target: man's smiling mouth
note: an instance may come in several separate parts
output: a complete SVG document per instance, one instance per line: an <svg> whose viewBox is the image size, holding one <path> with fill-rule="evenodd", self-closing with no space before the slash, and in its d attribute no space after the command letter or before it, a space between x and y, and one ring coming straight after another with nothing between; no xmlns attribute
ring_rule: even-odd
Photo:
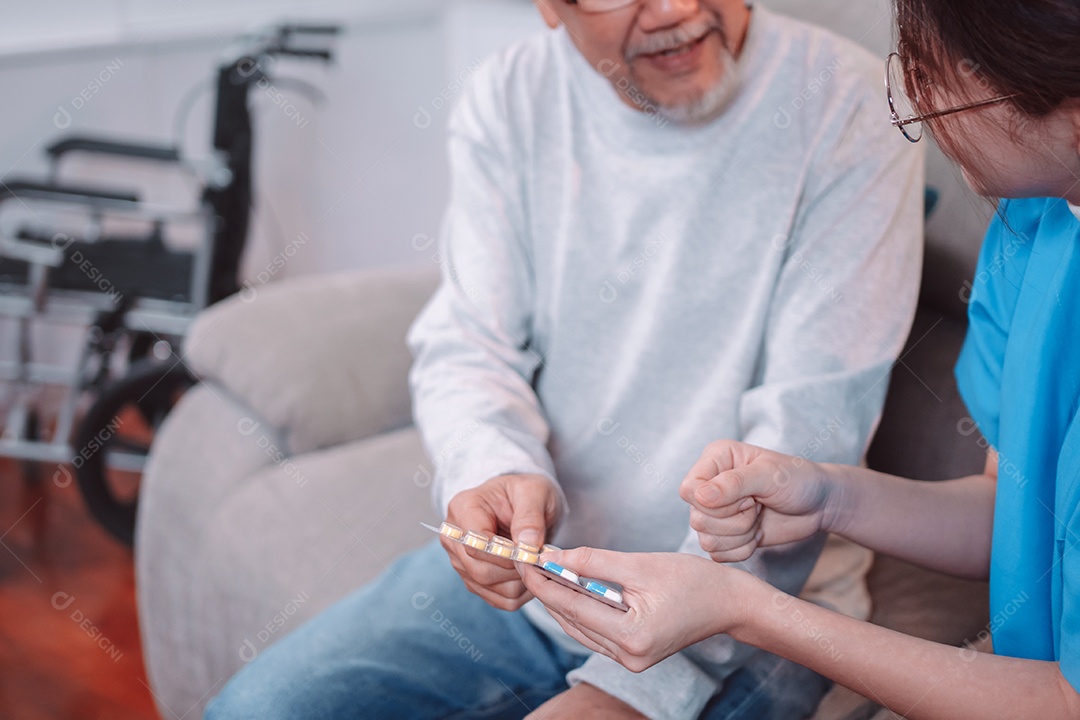
<svg viewBox="0 0 1080 720"><path fill-rule="evenodd" d="M691 51L696 46L703 42L707 34L696 39L679 45L672 48L651 54L653 57L673 57Z"/></svg>

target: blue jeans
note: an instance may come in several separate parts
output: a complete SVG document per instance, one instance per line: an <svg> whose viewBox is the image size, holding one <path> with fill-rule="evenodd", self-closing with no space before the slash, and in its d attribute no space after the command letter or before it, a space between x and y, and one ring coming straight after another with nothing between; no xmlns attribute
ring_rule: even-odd
<svg viewBox="0 0 1080 720"><path fill-rule="evenodd" d="M207 720L320 718L498 720L519 720L544 702L567 689L565 675L585 662L589 655L568 653L535 628L520 612L497 611L465 588L437 541L398 560L380 579L348 596L266 650L231 679L206 710ZM829 685L819 675L764 653L728 679L701 717L708 720L789 720L809 716Z"/></svg>

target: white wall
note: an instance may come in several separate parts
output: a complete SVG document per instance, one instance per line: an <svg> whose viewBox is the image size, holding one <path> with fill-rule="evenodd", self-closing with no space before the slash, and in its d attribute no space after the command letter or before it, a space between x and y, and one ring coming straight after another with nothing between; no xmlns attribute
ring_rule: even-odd
<svg viewBox="0 0 1080 720"><path fill-rule="evenodd" d="M0 32L0 179L40 175L46 170L42 148L63 134L86 133L169 144L176 140L175 115L191 89L210 82L216 64L236 34L277 20L341 22L346 30L333 44L337 61L331 66L292 60L280 62L279 74L305 79L321 89L327 101L317 106L287 86L279 87L296 110L288 113L257 92L256 205L243 274L252 280L265 279L276 258L292 245L286 264L273 278L357 268L430 262L431 249L414 250L414 235L436 236L447 193L445 131L448 109L477 66L491 51L540 25L531 0L363 0L308 2L297 0L38 0L6 6ZM189 205L195 202L195 184L140 165L75 159L68 167L68 177L121 186L138 185L155 200ZM193 157L206 154L213 99L208 85L190 108L181 146ZM41 360L68 362L80 345L75 333L43 329L36 346ZM14 357L13 326L0 320L0 360ZM307 240L302 246L293 242L302 233Z"/></svg>
<svg viewBox="0 0 1080 720"><path fill-rule="evenodd" d="M345 12L307 9L286 14L290 18L337 18L346 24L346 32L335 44L337 62L328 68L304 61L281 62L280 74L303 78L322 88L328 101L317 106L286 86L280 87L306 122L299 123L257 92L257 205L246 270L254 275L302 231L310 240L281 274L287 274L416 261L407 241L414 233L435 225L445 196L446 172L442 140L443 118L439 116L425 132L411 122L417 106L442 90L446 71L442 8L435 2L367 2ZM63 131L172 142L175 111L191 88L210 79L216 61L241 25L233 10L215 13L209 0L179 3L100 3L108 12L88 13L77 3L57 3L55 28L15 17L0 39L0 96L10 100L0 122L0 175L36 174L43 169L42 148L62 132L57 126L71 123ZM208 91L191 108L183 146L194 155L206 153L212 98ZM101 181L127 181L116 165L84 164L76 169ZM174 186L149 185L170 200L190 199ZM282 13L265 12L242 19L245 26L274 19ZM188 8L204 14L176 19L170 8ZM160 18L148 17L155 6L161 6ZM254 5L233 0L218 5Z"/></svg>
<svg viewBox="0 0 1080 720"><path fill-rule="evenodd" d="M13 5L0 26L0 96L9 100L0 121L0 177L39 174L44 168L42 148L62 133L84 132L163 142L173 142L176 110L191 89L210 79L215 63L236 33L283 17L293 20L338 20L347 30L334 44L338 61L329 68L295 60L281 63L280 73L305 79L323 89L327 102L316 106L288 87L281 88L305 122L301 123L258 93L257 204L245 272L256 277L300 232L310 239L277 276L423 261L410 242L417 233L435 236L447 189L444 135L448 107L489 52L542 25L530 0L378 0L301 3L297 0L114 0L89 4L68 0ZM101 182L126 183L132 177L150 181L145 186L165 201L191 200L182 183L166 183L142 169L99 162L74 165L75 175ZM206 91L190 109L182 146L194 156L206 151L212 96Z"/></svg>

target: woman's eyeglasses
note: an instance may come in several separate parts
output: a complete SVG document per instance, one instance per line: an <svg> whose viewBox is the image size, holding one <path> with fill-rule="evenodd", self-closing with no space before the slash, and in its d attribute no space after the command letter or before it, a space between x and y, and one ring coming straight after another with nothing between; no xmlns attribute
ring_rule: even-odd
<svg viewBox="0 0 1080 720"><path fill-rule="evenodd" d="M886 62L885 82L892 125L898 128L907 140L913 143L917 142L923 137L923 123L929 120L960 112L979 108L1003 102L1016 96L1014 95L1004 95L952 108L920 114L915 111L915 105L907 95L903 63L898 53L889 54Z"/></svg>

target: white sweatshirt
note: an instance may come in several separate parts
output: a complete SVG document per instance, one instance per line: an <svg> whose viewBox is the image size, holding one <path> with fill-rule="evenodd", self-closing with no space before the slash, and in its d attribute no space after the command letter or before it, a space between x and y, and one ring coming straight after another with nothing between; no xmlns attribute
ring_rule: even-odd
<svg viewBox="0 0 1080 720"><path fill-rule="evenodd" d="M913 318L922 252L923 155L889 125L881 78L883 62L835 35L756 7L739 62L742 87L720 118L702 128L683 127L624 105L607 79L587 64L563 30L539 34L497 55L477 73L451 118L449 145L453 189L439 240L444 282L410 332L414 414L436 468L435 499L442 512L456 493L503 474L537 473L556 481L565 498L562 520L551 542L564 547L588 545L622 551L701 551L678 492L680 480L710 441L729 437L819 461L858 463L879 418L890 370ZM749 651L725 636L710 639L636 676L598 654L569 676L570 682L589 681L654 718L694 718ZM798 593L818 556L823 538L792 547L758 552L746 567L783 590ZM535 600L523 612L561 643L569 640Z"/></svg>

